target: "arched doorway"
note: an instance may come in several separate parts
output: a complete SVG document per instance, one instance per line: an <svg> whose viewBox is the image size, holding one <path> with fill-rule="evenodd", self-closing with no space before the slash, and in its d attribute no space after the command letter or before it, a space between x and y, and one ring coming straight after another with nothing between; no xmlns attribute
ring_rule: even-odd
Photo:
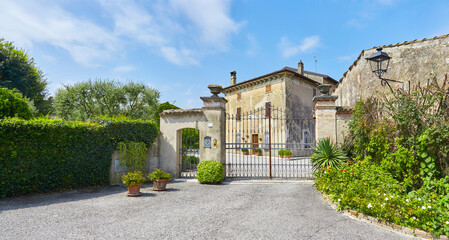
<svg viewBox="0 0 449 240"><path fill-rule="evenodd" d="M180 163L181 177L196 177L197 167L200 161L199 144L199 130L194 128L186 128L181 130L181 147L179 152L180 154Z"/></svg>

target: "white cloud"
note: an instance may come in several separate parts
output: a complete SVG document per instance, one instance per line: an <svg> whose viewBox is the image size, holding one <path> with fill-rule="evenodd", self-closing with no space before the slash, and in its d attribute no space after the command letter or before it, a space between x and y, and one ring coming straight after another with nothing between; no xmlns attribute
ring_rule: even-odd
<svg viewBox="0 0 449 240"><path fill-rule="evenodd" d="M199 40L220 50L224 50L228 48L228 45L231 34L236 33L242 25L237 23L229 16L230 2L229 0L171 0L170 3L173 8L188 18L193 23L194 29L198 31L200 36Z"/></svg>
<svg viewBox="0 0 449 240"><path fill-rule="evenodd" d="M149 51L159 55L175 65L198 65L202 56L228 50L232 37L241 27L242 23L237 23L230 15L230 0L188 0L156 1L149 3L144 1L104 0L99 0L100 6L97 16L85 17L69 8L64 1L47 1L43 0L29 1L21 1L5 0L1 2L0 13L0 22L7 23L0 25L0 33L8 40L16 42L18 46L30 49L37 43L48 44L62 49L68 52L76 62L86 66L101 66L102 62L116 56L126 54L125 50L131 45L143 46ZM93 5L99 2L88 2Z"/></svg>
<svg viewBox="0 0 449 240"><path fill-rule="evenodd" d="M259 48L258 43L256 39L253 34L248 34L247 37L248 43L248 47L246 51L246 55L249 56L254 56Z"/></svg>
<svg viewBox="0 0 449 240"><path fill-rule="evenodd" d="M113 69L113 72L130 72L135 70L136 68L134 66L128 65L124 65L122 66L118 66Z"/></svg>
<svg viewBox="0 0 449 240"><path fill-rule="evenodd" d="M31 48L34 43L41 43L50 44L68 51L77 63L88 66L98 66L95 60L102 59L107 59L112 54L117 51L117 40L113 35L103 28L86 20L76 18L69 12L51 2L31 1L12 1L4 0L0 9L0 21L7 24L0 24L0 31L4 37L15 42L20 46Z"/></svg>
<svg viewBox="0 0 449 240"><path fill-rule="evenodd" d="M348 56L342 56L338 57L337 61L339 62L343 62L352 61L350 60L354 61L356 58L356 56L352 55Z"/></svg>
<svg viewBox="0 0 449 240"><path fill-rule="evenodd" d="M300 45L293 45L290 40L286 37L282 37L280 42L279 47L284 58L288 58L297 54L306 52L311 51L319 46L320 42L320 37L318 36L311 36L304 38Z"/></svg>

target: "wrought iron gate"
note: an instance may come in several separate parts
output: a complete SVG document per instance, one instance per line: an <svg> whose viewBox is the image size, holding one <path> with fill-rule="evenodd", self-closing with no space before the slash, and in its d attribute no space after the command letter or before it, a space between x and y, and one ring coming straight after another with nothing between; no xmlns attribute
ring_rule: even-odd
<svg viewBox="0 0 449 240"><path fill-rule="evenodd" d="M268 105L266 107L242 113L238 109L236 115L231 115L227 114L226 125L226 159L227 177L273 178L300 178L305 179L312 178L312 170L309 158L311 154L315 136L314 127L314 119L305 117Z"/></svg>
<svg viewBox="0 0 449 240"><path fill-rule="evenodd" d="M189 129L183 129L181 137L182 139L181 144L181 148L179 152L181 161L180 160L181 167L180 165L181 171L181 177L196 177L197 166L199 163L199 129L187 128Z"/></svg>

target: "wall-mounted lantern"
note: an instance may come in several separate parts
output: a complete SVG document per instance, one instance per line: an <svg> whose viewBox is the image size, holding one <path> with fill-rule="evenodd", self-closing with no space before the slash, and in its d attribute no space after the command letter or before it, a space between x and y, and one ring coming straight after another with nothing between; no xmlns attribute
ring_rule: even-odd
<svg viewBox="0 0 449 240"><path fill-rule="evenodd" d="M395 80L388 79L381 77L387 72L389 65L389 63L391 58L387 53L383 52L381 47L377 47L377 52L374 53L369 57L365 59L368 60L370 64L371 70L381 81L381 85L383 86L387 85L394 94L394 92L392 88L389 83L390 82L395 82L400 83L403 85L405 83Z"/></svg>

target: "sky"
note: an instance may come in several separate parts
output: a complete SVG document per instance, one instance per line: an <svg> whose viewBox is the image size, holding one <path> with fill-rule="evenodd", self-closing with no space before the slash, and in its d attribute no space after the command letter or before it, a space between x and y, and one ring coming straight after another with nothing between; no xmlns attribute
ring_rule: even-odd
<svg viewBox="0 0 449 240"><path fill-rule="evenodd" d="M449 34L449 1L443 0L239 0L52 0L0 0L0 38L13 42L16 47L23 49L34 59L36 64L44 73L48 83L48 96L53 96L59 88L92 79L115 80L125 83L131 81L142 83L161 92L160 102L168 101L182 108L198 108L202 106L201 96L210 96L207 84L218 84L225 87L230 85L230 72L236 70L239 82L282 69L286 66L296 67L299 60L303 60L305 70L326 74L338 81L355 60L362 50L377 46Z"/></svg>

